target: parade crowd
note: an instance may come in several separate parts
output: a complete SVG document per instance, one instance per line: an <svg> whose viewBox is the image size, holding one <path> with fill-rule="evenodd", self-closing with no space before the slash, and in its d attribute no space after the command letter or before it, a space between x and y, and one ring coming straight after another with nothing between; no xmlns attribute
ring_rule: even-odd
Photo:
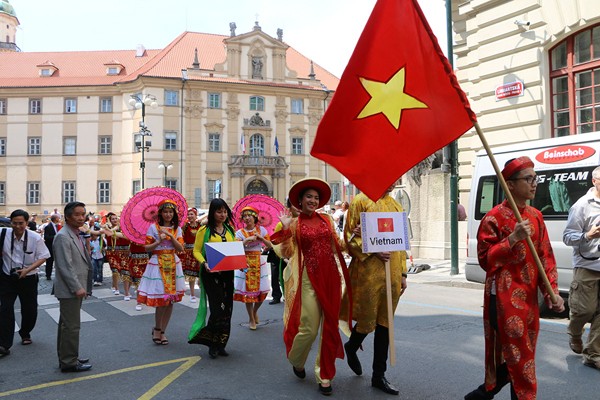
<svg viewBox="0 0 600 400"><path fill-rule="evenodd" d="M363 253L360 215L366 212L402 212L402 206L391 197L392 184L376 202L361 193L349 203L336 202L333 212L323 211L331 196L330 186L322 179L308 178L296 182L289 190L286 210L279 215L279 222L271 235L259 222L259 210L250 206L242 208L239 217L242 228L236 230L233 212L223 198L212 199L207 213L200 216L194 207L182 216L175 201L166 198L159 202L156 221L149 226L144 245L130 241L121 228L119 216L112 211L102 216L87 212L83 202L68 202L62 214L57 210L41 226L24 210L14 210L10 216L11 228L1 229L2 271L0 275L0 359L9 356L14 339L15 314L14 307L17 297L21 305L20 344L30 346L37 316L38 269L45 264L45 279L53 281L53 293L59 301L60 313L57 336L57 356L62 372L82 372L92 369L90 360L79 357L80 310L84 299L91 295L94 286L110 285L114 295L123 294L125 301L137 301L136 311L150 306L156 310L150 338L158 347L170 344L167 335L174 304L181 301L189 287L191 303L198 303L198 312L188 334L188 343L206 346L209 358L227 357L234 301L244 302L248 317L248 329L256 331L260 323L259 310L271 290L274 305L284 300L283 340L293 375L302 380L307 376L305 364L314 342L318 341L314 375L319 393L332 395L337 358L345 358L350 369L357 375L364 373L358 352L367 336L373 332L374 347L371 378L371 387L395 396L400 392L386 377L390 337L387 305L385 264L389 262L393 311L407 288L407 256L405 251ZM507 162L502 172L523 220L519 222L505 201L493 208L482 220L478 234L478 259L486 274L484 297L485 372L483 384L465 396L466 400L491 399L506 385L510 385L511 399L536 399L535 349L539 327L538 287L552 311L564 311L563 299L558 295L556 264L541 213L527 203L534 198L537 182L533 162L525 156ZM593 171L592 188L571 210L563 241L574 248L574 277L569 300L571 319L568 330L570 349L583 356L584 364L600 369L600 263L592 250L600 236L600 167ZM247 262L236 270L216 271L207 256L207 243L242 242ZM531 238L556 298L554 304L540 280L534 257L525 242ZM110 282L104 281L103 266L107 262L112 274ZM592 323L586 344L583 340L584 325ZM344 344L340 331L349 338ZM347 267L346 254L352 259Z"/></svg>

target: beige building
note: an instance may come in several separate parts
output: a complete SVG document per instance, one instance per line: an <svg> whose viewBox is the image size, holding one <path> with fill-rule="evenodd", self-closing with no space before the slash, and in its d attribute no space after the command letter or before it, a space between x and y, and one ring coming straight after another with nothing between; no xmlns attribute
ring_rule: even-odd
<svg viewBox="0 0 600 400"><path fill-rule="evenodd" d="M0 25L9 27L2 35L0 62L0 216L18 207L44 214L74 199L85 202L90 210L120 210L125 202L142 187L165 185L182 191L191 206L206 208L211 199L219 195L231 205L246 194L263 193L284 201L290 185L301 178L314 175L328 180L334 191L332 202L342 197L343 181L338 172L308 155L317 125L338 83L337 78L286 44L281 29L273 37L263 32L258 23L247 33L237 34L233 23L228 36L185 31L163 49L149 50L141 46L133 50L31 53L18 51L15 29L19 22L9 1L0 1Z"/></svg>

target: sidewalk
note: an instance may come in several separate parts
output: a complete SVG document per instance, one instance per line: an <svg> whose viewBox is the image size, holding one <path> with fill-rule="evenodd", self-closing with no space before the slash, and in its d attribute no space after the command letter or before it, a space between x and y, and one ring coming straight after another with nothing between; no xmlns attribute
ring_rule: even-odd
<svg viewBox="0 0 600 400"><path fill-rule="evenodd" d="M484 285L479 283L467 281L464 270L464 260L459 260L458 266L459 274L451 275L451 260L415 259L413 261L414 268L412 270L421 271L415 273L411 271L411 265L409 261L408 267L409 271L408 276L408 282L427 284L435 284L449 286L463 287L483 290Z"/></svg>

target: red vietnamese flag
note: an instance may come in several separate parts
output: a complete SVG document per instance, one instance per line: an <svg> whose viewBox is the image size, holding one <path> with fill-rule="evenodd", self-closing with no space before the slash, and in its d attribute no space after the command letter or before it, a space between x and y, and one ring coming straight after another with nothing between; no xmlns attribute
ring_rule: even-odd
<svg viewBox="0 0 600 400"><path fill-rule="evenodd" d="M393 232L394 230L393 222L393 218L378 218L377 220L378 228L378 232Z"/></svg>
<svg viewBox="0 0 600 400"><path fill-rule="evenodd" d="M459 137L471 127L476 118L433 34L416 0L378 0L353 53L330 104L319 125L311 154L333 166L375 202L399 178L420 161Z"/></svg>

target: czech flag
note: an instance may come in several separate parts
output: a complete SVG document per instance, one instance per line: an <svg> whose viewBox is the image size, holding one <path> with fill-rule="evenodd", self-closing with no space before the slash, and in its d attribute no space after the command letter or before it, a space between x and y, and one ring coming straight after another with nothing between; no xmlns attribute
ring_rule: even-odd
<svg viewBox="0 0 600 400"><path fill-rule="evenodd" d="M209 267L212 272L232 270L242 269L247 267L246 259L243 244L240 240L233 242L209 242L205 243L206 255L207 262Z"/></svg>

